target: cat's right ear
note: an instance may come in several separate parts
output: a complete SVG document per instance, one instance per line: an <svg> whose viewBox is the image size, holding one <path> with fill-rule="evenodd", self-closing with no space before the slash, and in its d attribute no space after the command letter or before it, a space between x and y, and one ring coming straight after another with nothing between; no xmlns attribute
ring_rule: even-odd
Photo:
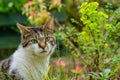
<svg viewBox="0 0 120 80"><path fill-rule="evenodd" d="M21 33L23 34L27 33L31 31L30 28L24 26L18 23L16 23L17 26Z"/></svg>

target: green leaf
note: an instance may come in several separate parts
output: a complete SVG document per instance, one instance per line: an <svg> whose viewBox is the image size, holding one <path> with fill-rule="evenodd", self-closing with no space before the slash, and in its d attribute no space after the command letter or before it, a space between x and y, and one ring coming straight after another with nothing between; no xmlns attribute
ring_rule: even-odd
<svg viewBox="0 0 120 80"><path fill-rule="evenodd" d="M94 78L100 79L100 77L97 73L93 72L91 72L90 71L89 76L92 76Z"/></svg>
<svg viewBox="0 0 120 80"><path fill-rule="evenodd" d="M75 23L77 24L80 23L76 20L72 18L71 19L72 23Z"/></svg>

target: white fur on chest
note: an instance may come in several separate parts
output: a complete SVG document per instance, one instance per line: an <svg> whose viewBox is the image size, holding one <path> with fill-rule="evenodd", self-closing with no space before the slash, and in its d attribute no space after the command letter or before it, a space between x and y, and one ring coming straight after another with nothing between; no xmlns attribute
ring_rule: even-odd
<svg viewBox="0 0 120 80"><path fill-rule="evenodd" d="M30 50L26 51L27 50L21 47L19 47L18 50L17 49L13 55L12 62L13 63L11 63L9 72L10 74L13 70L17 70L20 75L25 79L23 80L42 80L42 77L46 71L48 67L49 63L50 55L38 56L34 55L34 51L32 51L33 49L31 48Z"/></svg>

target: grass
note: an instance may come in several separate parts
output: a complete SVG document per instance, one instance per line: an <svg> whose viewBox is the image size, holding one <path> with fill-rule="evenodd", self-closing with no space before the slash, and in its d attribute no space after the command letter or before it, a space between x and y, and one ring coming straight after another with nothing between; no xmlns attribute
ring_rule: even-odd
<svg viewBox="0 0 120 80"><path fill-rule="evenodd" d="M89 80L89 75L86 73L88 73L87 70L86 65L83 65L81 60L79 58L71 56L67 56L65 57L61 57L57 58L53 57L55 58L51 58L50 64L45 74L46 75L44 75L42 80ZM8 77L11 79L6 79L8 80L12 80L10 77L10 76ZM38 73L39 74L40 74L39 70ZM4 80L2 79L0 78L0 80ZM36 79L31 79L34 80ZM79 67L76 67L77 66Z"/></svg>
<svg viewBox="0 0 120 80"><path fill-rule="evenodd" d="M80 73L76 74L73 72L72 71L74 68L74 64L73 60L69 57L62 57L60 58L51 58L50 64L44 76L43 75L43 80L80 80L80 77L81 73L79 74ZM4 74L8 75L9 78L10 79L6 78L8 79L6 80L12 80L12 76L9 75L10 74L5 73ZM0 80L1 80L5 79L1 77ZM39 70L38 73L39 74L41 75ZM77 62L79 61L76 59L74 59L78 61L75 62ZM36 79L31 79L34 80Z"/></svg>

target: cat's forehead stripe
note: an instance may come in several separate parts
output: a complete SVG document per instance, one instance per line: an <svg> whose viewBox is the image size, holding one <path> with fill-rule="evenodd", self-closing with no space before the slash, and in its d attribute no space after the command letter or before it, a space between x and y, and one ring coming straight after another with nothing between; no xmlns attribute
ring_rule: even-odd
<svg viewBox="0 0 120 80"><path fill-rule="evenodd" d="M36 34L40 36L40 37L44 37L44 33L42 29L40 27L38 28L32 28Z"/></svg>
<svg viewBox="0 0 120 80"><path fill-rule="evenodd" d="M39 32L44 31L39 27L32 27L33 31L37 33L37 32L41 31Z"/></svg>
<svg viewBox="0 0 120 80"><path fill-rule="evenodd" d="M44 34L40 34L40 37L44 37Z"/></svg>
<svg viewBox="0 0 120 80"><path fill-rule="evenodd" d="M39 40L41 43L42 41L40 41L41 40L45 39L46 37L53 37L54 36L46 31L39 27L31 27L32 30L34 30L31 32L30 33L29 36L27 34L23 36L25 36L25 38L22 38L22 44L23 44L23 47L26 47L32 44L32 43L36 39ZM51 41L51 44L53 44L53 42L55 42L55 39L51 39L50 41ZM33 32L34 31L34 32ZM27 36L26 35L27 35ZM44 42L43 43L44 43Z"/></svg>

